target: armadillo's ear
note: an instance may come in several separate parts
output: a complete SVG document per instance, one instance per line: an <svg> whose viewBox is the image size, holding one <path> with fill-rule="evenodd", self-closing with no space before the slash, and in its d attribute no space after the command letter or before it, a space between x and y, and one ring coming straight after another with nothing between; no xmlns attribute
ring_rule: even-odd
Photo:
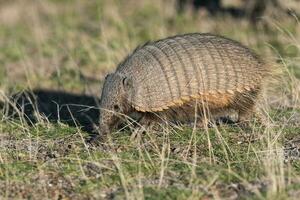
<svg viewBox="0 0 300 200"><path fill-rule="evenodd" d="M105 80L107 80L110 75L111 77L112 73L110 73L105 76Z"/></svg>
<svg viewBox="0 0 300 200"><path fill-rule="evenodd" d="M122 81L123 87L125 91L130 91L128 90L132 89L133 85L133 82L131 78L129 77L124 77Z"/></svg>

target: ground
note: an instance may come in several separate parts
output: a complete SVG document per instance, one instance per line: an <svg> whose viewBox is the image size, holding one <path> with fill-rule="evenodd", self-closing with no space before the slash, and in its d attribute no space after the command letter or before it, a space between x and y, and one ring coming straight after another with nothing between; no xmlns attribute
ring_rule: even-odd
<svg viewBox="0 0 300 200"><path fill-rule="evenodd" d="M298 199L300 192L300 79L300 22L296 14L279 11L274 8L268 8L263 17L255 23L249 21L246 16L236 17L226 13L213 16L203 9L193 10L189 8L179 13L175 10L174 1L151 1L67 0L24 1L20 0L0 1L0 108L0 199L216 199ZM88 141L97 125L99 110L97 106L105 74L113 71L119 62L138 45L153 40L177 34L189 32L209 32L226 36L241 42L253 49L264 58L272 61L277 65L280 72L272 82L268 84L258 104L258 111L264 116L262 124L254 118L249 127L241 127L235 124L223 124L205 129L195 129L189 126L166 127L160 132L150 131L132 136L132 130L115 131L108 142L99 146L91 146ZM286 6L292 6L294 1L290 0Z"/></svg>

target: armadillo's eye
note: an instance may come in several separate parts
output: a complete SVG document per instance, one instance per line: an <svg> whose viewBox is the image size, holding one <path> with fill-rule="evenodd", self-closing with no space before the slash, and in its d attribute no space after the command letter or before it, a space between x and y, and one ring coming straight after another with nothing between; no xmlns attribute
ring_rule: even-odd
<svg viewBox="0 0 300 200"><path fill-rule="evenodd" d="M115 105L113 106L114 110L115 111L119 111L120 109L121 108L117 105Z"/></svg>

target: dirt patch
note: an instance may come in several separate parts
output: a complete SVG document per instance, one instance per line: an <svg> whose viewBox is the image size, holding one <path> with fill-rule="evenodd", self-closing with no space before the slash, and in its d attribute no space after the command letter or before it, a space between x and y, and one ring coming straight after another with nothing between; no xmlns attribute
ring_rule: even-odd
<svg viewBox="0 0 300 200"><path fill-rule="evenodd" d="M5 181L0 181L0 196L5 197L9 199L66 199L90 199L83 194L79 194L81 195L75 193L75 183L58 173L54 172L45 172L41 171L40 173L32 177L29 182L24 183L24 182L13 181L9 180Z"/></svg>

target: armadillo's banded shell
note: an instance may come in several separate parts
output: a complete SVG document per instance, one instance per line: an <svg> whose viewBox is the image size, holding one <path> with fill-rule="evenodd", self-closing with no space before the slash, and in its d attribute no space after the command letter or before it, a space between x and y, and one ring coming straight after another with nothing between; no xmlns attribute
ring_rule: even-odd
<svg viewBox="0 0 300 200"><path fill-rule="evenodd" d="M208 34L195 34L177 36L149 43L137 49L117 68L117 72L125 75L131 78L133 82L133 89L129 100L136 109L142 111L161 111L173 106L178 106L193 99L197 99L209 95L215 95L227 93L232 94L249 90L258 86L267 70L260 60L251 50L232 40L221 37Z"/></svg>

